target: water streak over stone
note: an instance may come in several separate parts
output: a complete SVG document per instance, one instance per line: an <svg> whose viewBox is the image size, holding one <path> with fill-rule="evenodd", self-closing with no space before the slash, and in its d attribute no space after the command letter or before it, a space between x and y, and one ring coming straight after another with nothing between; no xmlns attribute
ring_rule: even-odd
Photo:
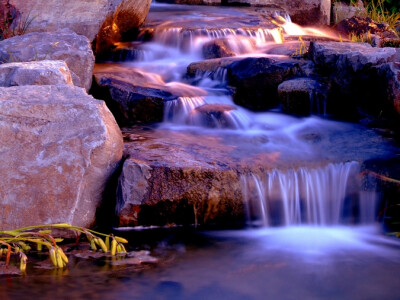
<svg viewBox="0 0 400 300"><path fill-rule="evenodd" d="M247 214L250 221L255 218L262 221L262 226L281 225L297 225L301 224L316 225L336 225L344 223L370 223L374 221L375 200L374 193L363 192L359 194L360 184L357 176L360 167L357 162L329 164L325 167L312 169L308 168L291 169L284 171L276 169L268 172L262 176L252 174L242 176L242 183L244 199L247 209Z"/></svg>

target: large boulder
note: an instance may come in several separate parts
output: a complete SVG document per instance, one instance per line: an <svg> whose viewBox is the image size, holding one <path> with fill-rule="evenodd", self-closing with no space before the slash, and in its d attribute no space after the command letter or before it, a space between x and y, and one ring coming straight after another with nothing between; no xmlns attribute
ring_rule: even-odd
<svg viewBox="0 0 400 300"><path fill-rule="evenodd" d="M79 35L69 30L60 30L62 31L43 33L31 33L7 39L0 42L0 63L37 61L46 60L64 60L71 72L73 83L78 86L89 90L92 82L92 75L94 64L94 57L89 40L85 36Z"/></svg>
<svg viewBox="0 0 400 300"><path fill-rule="evenodd" d="M398 49L392 48L375 48L368 44L356 43L312 42L309 51L311 58L322 75L328 78L332 82L330 108L332 113L340 117L355 119L362 117L366 114L376 117L379 115L389 117L398 111L398 85L397 80L398 73L396 65L400 58L400 53Z"/></svg>
<svg viewBox="0 0 400 300"><path fill-rule="evenodd" d="M55 61L46 60L40 61L0 64L0 87L18 86L25 85L47 85L68 84L72 85L72 77L68 67L64 61Z"/></svg>
<svg viewBox="0 0 400 300"><path fill-rule="evenodd" d="M56 86L27 86L0 88L0 156L2 163L0 167L2 182L0 189L0 229L9 229L31 225L66 222L79 226L90 226L94 223L96 211L101 201L105 185L122 158L123 143L121 133L112 115L107 108L104 102L87 95L83 89L69 85L58 85Z"/></svg>
<svg viewBox="0 0 400 300"><path fill-rule="evenodd" d="M147 16L151 0L95 0L89 1L71 0L67 1L49 0L11 0L10 3L14 5L18 10L22 12L22 20L29 19L32 21L27 29L29 32L44 31L51 31L68 28L79 34L84 35L91 41L93 41L107 18L111 18L114 23L113 31L125 32L142 24Z"/></svg>

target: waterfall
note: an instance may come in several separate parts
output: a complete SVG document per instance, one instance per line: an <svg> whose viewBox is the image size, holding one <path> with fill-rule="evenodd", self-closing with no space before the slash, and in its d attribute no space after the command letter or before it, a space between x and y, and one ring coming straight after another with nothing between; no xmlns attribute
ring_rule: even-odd
<svg viewBox="0 0 400 300"><path fill-rule="evenodd" d="M321 168L302 168L283 171L276 169L268 172L263 176L251 174L242 176L242 186L245 206L250 220L254 219L261 220L263 226L282 225L286 226L303 224L314 225L337 225L345 223L370 223L374 221L375 211L375 199L372 193L360 193L359 166L358 162L349 162L345 163L331 163Z"/></svg>

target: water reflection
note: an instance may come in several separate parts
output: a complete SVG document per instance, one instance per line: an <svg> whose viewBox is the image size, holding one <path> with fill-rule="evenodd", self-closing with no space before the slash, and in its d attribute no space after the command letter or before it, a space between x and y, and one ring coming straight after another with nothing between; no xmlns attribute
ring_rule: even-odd
<svg viewBox="0 0 400 300"><path fill-rule="evenodd" d="M396 299L396 292L399 282L397 275L400 271L400 245L398 241L379 236L375 227L336 227L328 228L306 227L289 227L273 229L225 231L221 232L201 232L176 230L132 233L130 239L138 241L143 238L141 247L151 248L152 254L162 259L157 266L128 267L112 266L100 261L73 259L71 265L66 273L54 275L49 271L29 269L27 277L0 277L0 291L1 299L176 299L383 299Z"/></svg>

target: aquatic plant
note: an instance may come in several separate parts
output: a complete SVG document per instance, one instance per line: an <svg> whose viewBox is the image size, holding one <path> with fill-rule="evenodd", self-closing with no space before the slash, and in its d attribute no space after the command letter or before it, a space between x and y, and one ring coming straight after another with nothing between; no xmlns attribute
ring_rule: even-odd
<svg viewBox="0 0 400 300"><path fill-rule="evenodd" d="M55 268L64 268L68 263L68 258L58 243L62 243L63 239L54 237L51 230L68 230L76 233L76 242L79 242L81 236L85 236L89 243L92 251L101 251L105 253L109 252L112 257L118 254L127 254L126 250L123 244L128 242L126 239L109 234L105 234L85 228L64 223L59 224L39 225L20 228L12 230L8 230L0 231L0 261L4 255L6 267L8 266L12 256L19 260L19 267L21 271L25 271L28 258L27 256L32 250L34 246L38 252L42 252L44 247L47 248L48 254L51 261ZM104 237L104 240L100 237Z"/></svg>

